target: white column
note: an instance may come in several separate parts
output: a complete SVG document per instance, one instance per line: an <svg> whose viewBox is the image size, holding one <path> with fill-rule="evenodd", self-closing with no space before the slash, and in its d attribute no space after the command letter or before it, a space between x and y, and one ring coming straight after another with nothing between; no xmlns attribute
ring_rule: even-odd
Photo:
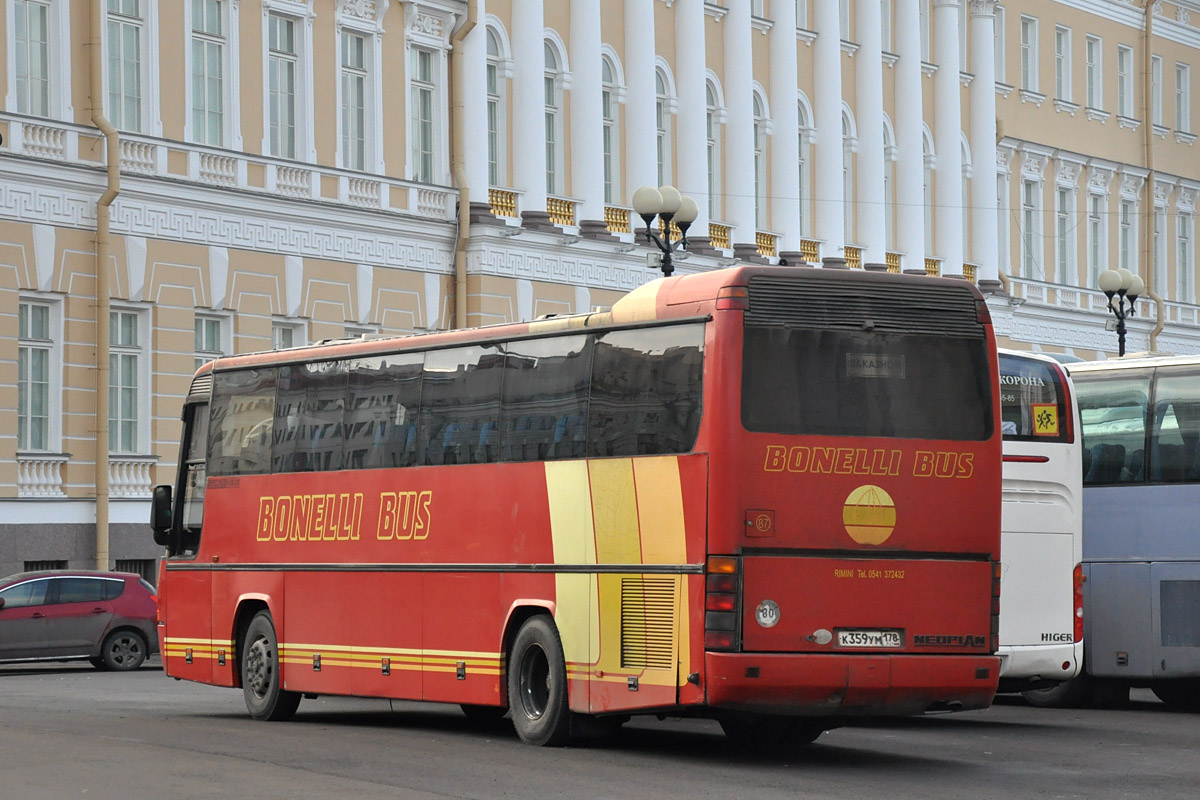
<svg viewBox="0 0 1200 800"><path fill-rule="evenodd" d="M997 198L996 193L996 98L994 84L994 20L995 0L970 0L969 26L971 65L974 74L969 96L970 142L974 166L970 194L971 232L974 245L974 259L979 268L976 278L981 285L999 287Z"/></svg>
<svg viewBox="0 0 1200 800"><path fill-rule="evenodd" d="M894 46L899 57L895 67L895 128L898 159L895 172L896 198L896 247L903 255L903 266L906 271L924 271L924 215L923 176L924 162L923 143L921 45L919 6L915 0L895 4Z"/></svg>
<svg viewBox="0 0 1200 800"><path fill-rule="evenodd" d="M657 185L656 136L655 48L654 4L639 0L625 0L624 10L625 32L624 75L627 88L624 110L625 121L623 143L625 162L624 194L626 203L631 203L633 192L642 186L653 186Z"/></svg>
<svg viewBox="0 0 1200 800"><path fill-rule="evenodd" d="M814 197L816 237L824 240L823 258L844 259L844 219L841 58L839 4L830 0L810 4L817 36L814 46L814 63L815 169L816 183Z"/></svg>
<svg viewBox="0 0 1200 800"><path fill-rule="evenodd" d="M463 98L466 119L487 119L486 60L486 28L482 21L485 15L484 0L478 0L479 6L478 17L480 21L463 41ZM469 124L464 126L465 165L469 187L469 203L489 204L488 130L486 125L475 125Z"/></svg>
<svg viewBox="0 0 1200 800"><path fill-rule="evenodd" d="M513 0L512 8L513 94L513 120L512 141L515 188L521 192L520 205L522 211L540 215L546 213L546 164L544 119L545 109L543 83L545 74L543 5L541 0Z"/></svg>
<svg viewBox="0 0 1200 800"><path fill-rule="evenodd" d="M678 105L678 112L674 129L677 146L675 154L675 185L684 194L694 198L699 208L699 213L689 232L689 240L696 239L697 246L703 246L708 241L708 193L706 115L706 65L704 0L675 0L675 41L680 44L676 51L675 76ZM654 149L654 143L652 138L645 146Z"/></svg>
<svg viewBox="0 0 1200 800"><path fill-rule="evenodd" d="M859 145L857 156L856 194L857 200L857 237L863 248L863 264L884 265L886 258L886 238L885 211L887 207L884 184L882 42L880 0L856 0L856 32L859 49L855 57L857 130Z"/></svg>
<svg viewBox="0 0 1200 800"><path fill-rule="evenodd" d="M771 228L780 233L776 251L791 263L800 264L800 206L797 79L797 58L795 2L780 2L773 5L774 24L770 33L770 80L769 91L773 124L770 147Z"/></svg>
<svg viewBox="0 0 1200 800"><path fill-rule="evenodd" d="M724 41L724 96L728 115L725 130L724 186L726 215L731 225L731 241L735 246L746 245L746 253L753 255L756 229L756 189L755 185L753 91L750 8L748 2L729 3L723 22Z"/></svg>
<svg viewBox="0 0 1200 800"><path fill-rule="evenodd" d="M935 248L942 261L943 275L961 275L964 256L962 233L963 196L962 191L961 111L959 67L959 0L934 0L934 44L937 69L934 75L934 138L937 157L937 173L934 190L935 218Z"/></svg>
<svg viewBox="0 0 1200 800"><path fill-rule="evenodd" d="M581 223L604 221L603 145L602 140L601 21L599 4L594 0L570 0L570 43L573 78L570 101L571 141L571 195L580 201L576 219Z"/></svg>

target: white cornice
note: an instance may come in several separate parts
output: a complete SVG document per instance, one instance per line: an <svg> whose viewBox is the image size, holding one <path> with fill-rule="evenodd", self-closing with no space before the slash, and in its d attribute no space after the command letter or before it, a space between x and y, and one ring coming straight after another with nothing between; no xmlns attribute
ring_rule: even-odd
<svg viewBox="0 0 1200 800"><path fill-rule="evenodd" d="M1144 29L1144 11L1136 6L1114 0L1054 0L1059 4L1089 13L1104 19L1123 24L1140 31ZM1154 17L1153 31L1156 36L1194 48L1200 49L1200 29L1162 15ZM1200 4L1189 3L1180 0L1175 5L1186 5L1191 9L1200 11Z"/></svg>

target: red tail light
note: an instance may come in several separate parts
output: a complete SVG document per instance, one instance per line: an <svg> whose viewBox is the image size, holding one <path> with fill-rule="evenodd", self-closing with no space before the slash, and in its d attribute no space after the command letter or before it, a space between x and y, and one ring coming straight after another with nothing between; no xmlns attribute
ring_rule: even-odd
<svg viewBox="0 0 1200 800"><path fill-rule="evenodd" d="M717 310L740 310L749 311L748 287L742 286L728 286L720 288L718 292L716 306Z"/></svg>
<svg viewBox="0 0 1200 800"><path fill-rule="evenodd" d="M1074 642L1078 643L1083 640L1084 622L1083 595L1083 585L1086 579L1083 573L1082 564L1077 564L1073 571L1073 595L1074 611L1073 628Z"/></svg>
<svg viewBox="0 0 1200 800"><path fill-rule="evenodd" d="M735 557L709 556L706 566L705 626L705 650L738 650L740 644L739 630L740 608L740 561Z"/></svg>
<svg viewBox="0 0 1200 800"><path fill-rule="evenodd" d="M991 652L995 653L999 647L999 619L1002 569L1002 562L992 562L992 592L991 615Z"/></svg>

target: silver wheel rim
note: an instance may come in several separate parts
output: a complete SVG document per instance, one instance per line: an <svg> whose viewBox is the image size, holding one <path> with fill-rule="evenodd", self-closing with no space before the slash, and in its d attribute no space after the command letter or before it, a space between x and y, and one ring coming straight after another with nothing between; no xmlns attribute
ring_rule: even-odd
<svg viewBox="0 0 1200 800"><path fill-rule="evenodd" d="M273 675L272 653L266 638L259 636L251 645L246 655L245 670L245 677L246 683L258 698L264 698L270 689Z"/></svg>

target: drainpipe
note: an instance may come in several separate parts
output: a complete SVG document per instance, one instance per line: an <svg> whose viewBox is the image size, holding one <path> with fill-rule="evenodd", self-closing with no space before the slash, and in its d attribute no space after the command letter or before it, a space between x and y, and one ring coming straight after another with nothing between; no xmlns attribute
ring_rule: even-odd
<svg viewBox="0 0 1200 800"><path fill-rule="evenodd" d="M463 40L477 25L479 8L478 0L469 0L467 20L451 35L451 82L452 174L458 190L458 228L455 244L455 312L454 328L463 328L467 327L467 271L466 254L470 231L470 190L465 161L465 138L464 59Z"/></svg>
<svg viewBox="0 0 1200 800"><path fill-rule="evenodd" d="M117 130L105 116L103 74L103 14L104 0L91 0L90 47L90 86L93 123L105 136L107 187L97 202L96 256L96 443L95 472L96 514L96 568L103 570L110 569L109 530L109 440L110 326L110 206L120 191L119 168L119 142Z"/></svg>
<svg viewBox="0 0 1200 800"><path fill-rule="evenodd" d="M1155 174L1154 163L1152 103L1152 29L1154 0L1145 0L1144 5L1145 22L1143 31L1144 77L1143 103L1145 164L1148 174L1145 180L1146 213L1142 242L1143 262L1146 266L1146 293L1155 302L1157 321L1149 336L1149 352L1157 352L1157 340L1165 324L1165 304L1154 288L1156 281L1153 247L1154 205L1154 190Z"/></svg>

